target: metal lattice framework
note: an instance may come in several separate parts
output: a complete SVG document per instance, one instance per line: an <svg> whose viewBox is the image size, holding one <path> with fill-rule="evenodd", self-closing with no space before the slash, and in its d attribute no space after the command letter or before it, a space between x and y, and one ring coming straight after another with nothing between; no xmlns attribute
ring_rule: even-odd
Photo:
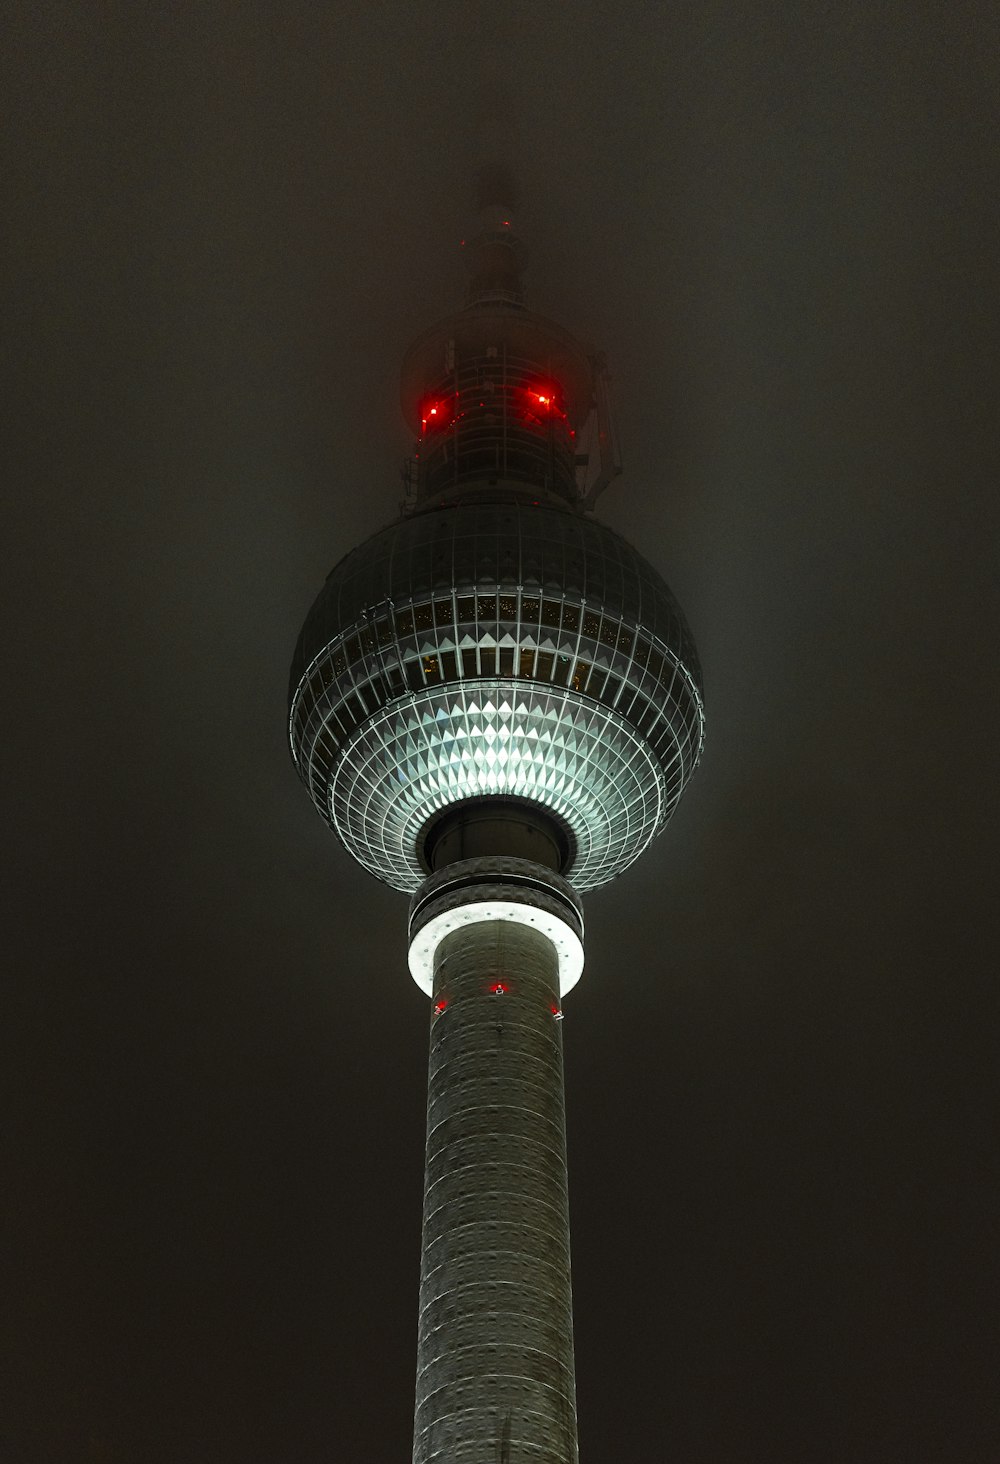
<svg viewBox="0 0 1000 1464"><path fill-rule="evenodd" d="M661 578L618 534L580 514L514 500L423 512L377 535L337 565L306 621L292 667L290 737L296 763L317 807L356 858L387 884L412 891L422 878L421 837L436 812L464 799L500 796L530 799L548 808L570 832L575 850L568 871L580 891L603 884L627 868L665 824L700 757L704 723L697 657L683 615Z"/></svg>

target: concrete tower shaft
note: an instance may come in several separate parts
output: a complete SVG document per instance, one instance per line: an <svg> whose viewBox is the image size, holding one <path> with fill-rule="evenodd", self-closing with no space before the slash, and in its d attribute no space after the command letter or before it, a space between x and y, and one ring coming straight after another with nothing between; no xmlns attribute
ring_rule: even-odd
<svg viewBox="0 0 1000 1464"><path fill-rule="evenodd" d="M433 948L423 950L433 981L427 1121L427 1139L413 1464L476 1464L482 1460L521 1464L577 1464L577 1445L560 996L569 948L576 949L582 930L578 907L565 883L540 866L516 859L477 859L450 866L414 898L414 944L430 930Z"/></svg>

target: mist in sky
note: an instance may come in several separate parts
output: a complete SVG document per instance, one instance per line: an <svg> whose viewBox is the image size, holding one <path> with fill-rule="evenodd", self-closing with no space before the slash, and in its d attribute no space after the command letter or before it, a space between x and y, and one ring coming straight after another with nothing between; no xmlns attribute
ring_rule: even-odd
<svg viewBox="0 0 1000 1464"><path fill-rule="evenodd" d="M465 299L461 252L481 163L498 158L517 176L529 303L609 354L625 470L599 509L662 572L688 614L705 667L706 757L667 832L622 881L587 899L587 971L565 1010L580 1452L593 1464L995 1464L998 1459L996 705L997 13L984 4L447 6L182 3L156 7L14 3L5 51L6 332L4 973L0 989L4 1134L1 1464L276 1464L406 1460L411 1449L428 1005L405 971L406 902L354 866L313 812L286 751L286 680L298 627L333 563L398 512L408 440L397 402L405 344Z"/></svg>

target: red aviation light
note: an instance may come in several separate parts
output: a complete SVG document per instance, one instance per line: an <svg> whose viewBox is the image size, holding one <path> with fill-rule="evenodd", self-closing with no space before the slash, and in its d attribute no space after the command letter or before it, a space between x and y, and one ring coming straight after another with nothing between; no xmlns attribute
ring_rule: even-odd
<svg viewBox="0 0 1000 1464"><path fill-rule="evenodd" d="M553 1003L551 1006L551 1012L555 1020L560 1021L565 1017L563 1012L558 1004Z"/></svg>
<svg viewBox="0 0 1000 1464"><path fill-rule="evenodd" d="M455 413L454 399L450 397L427 397L420 403L420 418L422 435L444 430L450 427L454 419Z"/></svg>
<svg viewBox="0 0 1000 1464"><path fill-rule="evenodd" d="M435 1001L434 1010L435 1017L441 1015L446 1009L448 1005L448 999L443 997Z"/></svg>
<svg viewBox="0 0 1000 1464"><path fill-rule="evenodd" d="M509 987L506 983L499 981L492 984L489 988L490 992L495 995L505 994L509 992Z"/></svg>
<svg viewBox="0 0 1000 1464"><path fill-rule="evenodd" d="M545 381L533 383L521 390L520 395L523 415L529 423L538 425L553 420L566 420L566 414L563 404L561 391L557 384Z"/></svg>

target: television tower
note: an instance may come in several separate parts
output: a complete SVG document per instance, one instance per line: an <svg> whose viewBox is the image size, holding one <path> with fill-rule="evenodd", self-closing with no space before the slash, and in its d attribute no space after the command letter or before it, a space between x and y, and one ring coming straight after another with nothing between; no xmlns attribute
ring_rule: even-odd
<svg viewBox="0 0 1000 1464"><path fill-rule="evenodd" d="M589 515L598 496L618 470L604 361L559 327L525 308L521 281L526 252L514 229L510 180L498 168L481 177L479 232L463 245L472 277L467 307L425 332L407 351L402 370L402 408L415 438L402 516L337 564L304 622L291 669L289 733L294 762L318 810L351 854L378 879L410 894L409 969L432 1003L413 1464L577 1464L577 1444L561 1033L562 999L582 974L584 951L580 894L617 878L664 827L700 757L704 719L697 654L682 612L658 573L623 539Z"/></svg>

